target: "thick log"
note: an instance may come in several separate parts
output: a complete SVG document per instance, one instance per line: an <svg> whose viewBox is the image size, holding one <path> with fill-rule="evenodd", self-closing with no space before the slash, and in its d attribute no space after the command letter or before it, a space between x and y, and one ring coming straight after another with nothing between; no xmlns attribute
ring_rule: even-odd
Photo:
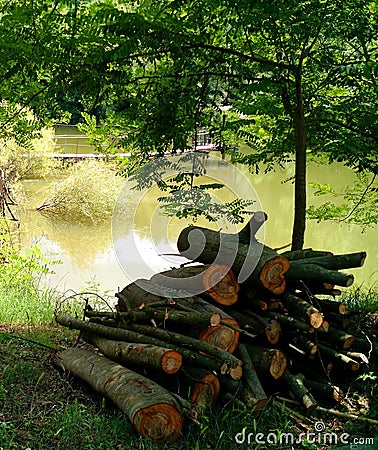
<svg viewBox="0 0 378 450"><path fill-rule="evenodd" d="M169 374L173 374L180 370L182 366L182 355L176 350L155 346L150 344L130 343L112 340L96 335L87 332L83 332L81 336L86 342L96 347L108 358L112 360L128 366L136 366L150 368Z"/></svg>
<svg viewBox="0 0 378 450"><path fill-rule="evenodd" d="M333 270L326 269L316 264L302 264L300 259L297 261L292 261L289 269L285 275L287 281L301 280L305 282L321 282L339 286L348 287L352 285L354 281L354 276L351 274L347 274Z"/></svg>
<svg viewBox="0 0 378 450"><path fill-rule="evenodd" d="M86 382L96 391L112 400L120 409L126 413L138 433L158 443L166 441L176 441L181 435L183 421L179 404L175 397L165 389L154 382L104 357L84 349L70 348L56 354L52 361L55 365L71 372Z"/></svg>
<svg viewBox="0 0 378 450"><path fill-rule="evenodd" d="M322 333L328 333L330 326L329 322L327 320L323 320L323 321L321 325L316 331Z"/></svg>
<svg viewBox="0 0 378 450"><path fill-rule="evenodd" d="M323 356L330 360L336 364L344 368L348 368L355 373L359 369L360 365L359 363L345 354L337 351L323 344L318 343L318 348L321 353L322 358Z"/></svg>
<svg viewBox="0 0 378 450"><path fill-rule="evenodd" d="M209 343L226 351L233 353L236 349L238 345L240 332L236 331L239 327L239 323L232 318L225 318L221 319L221 324L213 327L208 327L199 334L198 339Z"/></svg>
<svg viewBox="0 0 378 450"><path fill-rule="evenodd" d="M275 379L279 379L283 374L286 368L287 364L287 360L284 354L280 350L276 349L262 348L262 347L246 344L247 349L252 361L258 375L262 379L267 376Z"/></svg>
<svg viewBox="0 0 378 450"><path fill-rule="evenodd" d="M301 260L306 258L307 259L317 257L332 256L333 254L332 252L326 251L314 250L311 248L306 248L308 249L297 250L293 250L282 252L281 255L285 257L291 261Z"/></svg>
<svg viewBox="0 0 378 450"><path fill-rule="evenodd" d="M290 314L295 316L299 316L305 319L309 322L312 327L316 329L320 327L323 321L323 317L321 312L309 303L301 298L286 292L283 296L284 305L288 310Z"/></svg>
<svg viewBox="0 0 378 450"><path fill-rule="evenodd" d="M196 295L205 294L209 296L212 300L221 305L233 305L238 299L239 286L233 273L229 267L223 264L207 264L199 266L193 266L178 268L157 274L151 277L151 281L159 285L163 288L167 288L187 291Z"/></svg>
<svg viewBox="0 0 378 450"><path fill-rule="evenodd" d="M107 326L74 318L64 314L57 314L56 321L61 325L70 328L88 332L102 336L107 338L129 342L136 342L155 345L163 347L169 346L170 348L178 351L184 357L190 360L194 364L208 368L211 370L219 370L223 374L228 373L233 379L240 379L242 376L242 362L233 355L206 342L156 328L150 326L131 324L132 330L121 328L114 328ZM206 357L198 352L202 352L213 357L218 359L218 361ZM143 334L144 330L147 333Z"/></svg>
<svg viewBox="0 0 378 450"><path fill-rule="evenodd" d="M238 354L240 358L243 362L243 380L245 384L249 389L252 395L248 397L248 402L250 406L256 409L260 409L265 407L267 403L267 397L255 370L251 357L247 349L244 344L239 344L238 349Z"/></svg>
<svg viewBox="0 0 378 450"><path fill-rule="evenodd" d="M292 393L296 400L302 404L308 413L318 406L317 402L312 395L305 386L300 375L293 375L287 368L281 379L289 390Z"/></svg>
<svg viewBox="0 0 378 450"><path fill-rule="evenodd" d="M300 259L299 261L293 262L294 268L297 263L302 265L303 264L315 264L320 266L326 269L334 270L338 270L354 268L362 267L365 261L367 256L366 252L358 252L356 253L346 254L340 255L322 256Z"/></svg>
<svg viewBox="0 0 378 450"><path fill-rule="evenodd" d="M226 234L210 230L206 228L190 226L186 228L180 233L177 244L180 253L187 258L207 264L219 263L228 265L238 277L238 282L245 282L256 286L260 286L275 294L280 294L284 291L286 286L284 274L288 271L290 264L286 258L280 256L272 249L262 244L255 240L251 240L249 245L241 243L237 234Z"/></svg>

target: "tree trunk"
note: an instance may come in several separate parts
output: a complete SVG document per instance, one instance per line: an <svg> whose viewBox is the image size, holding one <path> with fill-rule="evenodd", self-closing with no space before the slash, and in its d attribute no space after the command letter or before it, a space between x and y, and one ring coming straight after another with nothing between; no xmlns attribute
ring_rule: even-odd
<svg viewBox="0 0 378 450"><path fill-rule="evenodd" d="M291 250L299 250L303 248L306 222L306 130L302 86L302 68L300 63L294 70L295 82L295 107L293 111L293 115L295 139L295 171L294 220L292 236L292 243Z"/></svg>
<svg viewBox="0 0 378 450"><path fill-rule="evenodd" d="M112 340L83 331L82 336L83 340L98 348L106 357L112 360L128 366L148 367L169 374L173 374L180 370L182 366L182 355L176 350L155 346L150 344L130 343Z"/></svg>
<svg viewBox="0 0 378 450"><path fill-rule="evenodd" d="M102 356L97 355L87 350L76 348L70 348L56 354L53 360L55 365L71 372L86 382L96 391L112 400L119 408L125 412L136 429L141 435L159 443L166 441L176 441L181 435L183 423L179 404L174 396L156 383L120 365L113 362Z"/></svg>

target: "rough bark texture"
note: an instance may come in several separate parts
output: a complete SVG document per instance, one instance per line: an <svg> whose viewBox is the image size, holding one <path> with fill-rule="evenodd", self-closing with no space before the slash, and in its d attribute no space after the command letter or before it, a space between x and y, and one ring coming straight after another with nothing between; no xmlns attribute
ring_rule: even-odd
<svg viewBox="0 0 378 450"><path fill-rule="evenodd" d="M284 354L280 350L276 349L272 349L264 348L248 344L246 347L253 363L260 378L263 379L267 376L275 379L279 379L283 374L286 368L287 364L287 360Z"/></svg>
<svg viewBox="0 0 378 450"><path fill-rule="evenodd" d="M320 327L323 321L322 313L313 306L304 300L294 295L287 293L283 297L284 305L292 315L298 315L303 318L307 320L312 327L316 329Z"/></svg>
<svg viewBox="0 0 378 450"><path fill-rule="evenodd" d="M87 350L76 348L71 348L58 353L53 360L54 364L73 373L86 382L96 391L112 400L119 408L125 412L137 431L142 435L158 443L166 441L176 441L181 435L183 421L179 404L174 396L168 391L149 379L105 358Z"/></svg>
<svg viewBox="0 0 378 450"><path fill-rule="evenodd" d="M295 398L303 405L307 412L311 411L318 406L317 402L312 395L305 386L302 379L301 375L294 375L288 370L286 370L282 377L282 380L290 391L291 391Z"/></svg>
<svg viewBox="0 0 378 450"><path fill-rule="evenodd" d="M288 271L285 276L287 280L298 280L314 282L320 282L332 284L340 286L348 287L352 285L355 277L351 274L347 274L327 269L315 264L301 264L301 260L297 261L293 261Z"/></svg>

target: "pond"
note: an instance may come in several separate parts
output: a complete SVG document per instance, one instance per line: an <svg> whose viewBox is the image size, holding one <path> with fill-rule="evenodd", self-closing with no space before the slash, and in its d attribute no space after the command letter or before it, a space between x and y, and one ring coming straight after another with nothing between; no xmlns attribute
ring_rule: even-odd
<svg viewBox="0 0 378 450"><path fill-rule="evenodd" d="M31 180L23 182L27 198L25 205L17 212L21 222L23 246L39 243L45 254L52 254L51 258L61 260L62 264L52 266L55 274L50 277L50 285L61 290L72 289L76 291L96 285L102 291L107 291L112 294L137 278L148 277L155 272L166 270L183 262L182 258L178 257L175 243L180 230L189 224L186 220L170 219L158 213L157 190L151 190L143 196L139 191L133 191L122 213L124 226L120 229L114 226L111 219L100 225L94 226L67 222L42 216L35 208L45 199L47 191L56 180ZM255 210L262 208L269 216L265 226L265 244L275 248L281 247L290 243L293 218L293 184L285 181L293 175L293 167L289 166L284 170L278 167L275 172L250 174L245 167L238 167L255 191L260 204ZM376 285L378 280L378 241L376 228L368 228L363 234L360 227L333 222L322 222L308 221L305 242L306 247L331 251L336 254L360 251L367 251L368 256L363 268L353 269L349 271L355 275L355 284L369 286ZM308 182L331 183L337 190L353 182L354 173L340 164L322 165L310 163L308 173ZM232 173L228 180L227 163L216 157L211 157L208 169L212 165L218 176L229 185L234 194L238 190L239 174ZM313 189L309 188L309 205L320 201L312 196ZM228 201L229 192L219 194L223 201ZM135 257L136 246L139 257Z"/></svg>

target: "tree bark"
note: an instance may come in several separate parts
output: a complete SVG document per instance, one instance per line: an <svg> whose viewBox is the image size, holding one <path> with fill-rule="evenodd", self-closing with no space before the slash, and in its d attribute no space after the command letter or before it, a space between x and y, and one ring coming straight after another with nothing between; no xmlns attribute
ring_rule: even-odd
<svg viewBox="0 0 378 450"><path fill-rule="evenodd" d="M296 399L298 401L303 405L307 413L311 412L315 408L319 405L317 403L312 395L305 386L300 375L293 375L287 368L282 377L282 380L286 386L290 391Z"/></svg>
<svg viewBox="0 0 378 450"><path fill-rule="evenodd" d="M286 279L290 281L303 280L301 281L320 282L347 287L352 285L355 277L351 274L347 274L327 269L315 264L301 264L300 260L295 262L292 262L289 270L285 275Z"/></svg>
<svg viewBox="0 0 378 450"><path fill-rule="evenodd" d="M96 347L108 358L112 360L128 366L148 367L169 374L173 374L180 370L182 366L182 355L176 350L147 344L133 343L129 343L111 340L88 332L83 332L82 335L83 340Z"/></svg>
<svg viewBox="0 0 378 450"><path fill-rule="evenodd" d="M293 330L299 330L304 331L308 333L312 333L314 332L314 328L310 325L304 321L293 317L284 315L278 312L267 311L265 314L269 317L271 317L278 321L282 326L287 327L288 327Z"/></svg>
<svg viewBox="0 0 378 450"><path fill-rule="evenodd" d="M306 248L308 249L294 250L286 251L281 253L281 255L285 257L291 261L300 260L305 258L307 259L315 257L327 256L331 256L333 252L326 251L314 250L311 248Z"/></svg>
<svg viewBox="0 0 378 450"><path fill-rule="evenodd" d="M347 367L352 371L355 372L359 369L360 364L356 361L349 357L345 354L338 352L335 350L330 348L324 344L318 343L319 352L321 352L321 355L324 356L336 364L344 368Z"/></svg>
<svg viewBox="0 0 378 450"><path fill-rule="evenodd" d="M253 363L260 378L261 379L265 379L266 376L271 377L275 379L279 379L283 374L286 368L287 364L287 360L284 354L280 350L264 348L257 346L246 344L246 347Z"/></svg>
<svg viewBox="0 0 378 450"><path fill-rule="evenodd" d="M284 306L288 309L289 313L293 315L298 315L303 318L306 319L311 326L316 329L320 327L323 321L323 317L321 312L313 306L304 300L294 295L287 293L285 293L283 297Z"/></svg>
<svg viewBox="0 0 378 450"><path fill-rule="evenodd" d="M166 441L176 441L181 435L183 421L179 404L174 396L156 383L130 370L103 357L86 350L77 348L70 348L55 355L53 361L55 365L71 372L89 384L93 389L112 400L121 410L125 412L135 428L141 435L159 443Z"/></svg>
<svg viewBox="0 0 378 450"><path fill-rule="evenodd" d="M320 266L326 269L333 270L338 270L354 268L362 267L366 259L366 252L359 252L355 253L338 255L332 255L304 258L296 261L292 261L292 265L301 264L315 264Z"/></svg>

